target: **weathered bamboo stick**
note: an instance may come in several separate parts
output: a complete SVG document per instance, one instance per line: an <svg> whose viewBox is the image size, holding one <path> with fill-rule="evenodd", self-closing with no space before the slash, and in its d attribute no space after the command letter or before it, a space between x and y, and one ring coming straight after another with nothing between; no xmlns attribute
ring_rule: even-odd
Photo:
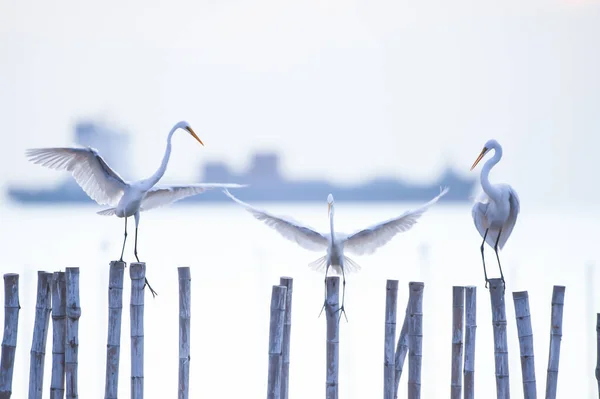
<svg viewBox="0 0 600 399"><path fill-rule="evenodd" d="M11 397L12 393L12 383L16 348L17 342L18 322L20 306L19 301L19 274L8 273L4 275L5 312L4 317L4 331L2 345L0 372L0 399L7 399Z"/></svg>
<svg viewBox="0 0 600 399"><path fill-rule="evenodd" d="M464 365L464 399L474 399L474 382L475 360L476 322L476 286L469 286L465 288L465 342Z"/></svg>
<svg viewBox="0 0 600 399"><path fill-rule="evenodd" d="M144 389L144 298L145 273L146 267L144 262L130 264L131 293L130 306L130 324L131 346L131 399L143 399Z"/></svg>
<svg viewBox="0 0 600 399"><path fill-rule="evenodd" d="M268 363L268 380L267 399L280 399L281 389L280 383L281 379L282 353L282 346L285 315L287 287L276 285L272 287L272 292L270 310L270 328L269 332Z"/></svg>
<svg viewBox="0 0 600 399"><path fill-rule="evenodd" d="M53 333L52 352L52 367L50 391L50 399L63 399L65 392L65 352L66 330L66 280L64 272L56 272L53 274L52 287L52 329Z"/></svg>
<svg viewBox="0 0 600 399"><path fill-rule="evenodd" d="M396 330L397 308L398 280L387 280L386 285L386 297L385 320L384 345L384 399L393 399L394 395L395 379L395 342Z"/></svg>
<svg viewBox="0 0 600 399"><path fill-rule="evenodd" d="M125 262L119 261L111 261L110 266L108 290L108 322L107 345L105 382L105 399L117 399L118 395L118 385L120 352L121 326L123 301L123 290Z"/></svg>
<svg viewBox="0 0 600 399"><path fill-rule="evenodd" d="M597 336L597 360L595 372L595 376L597 380L598 388L598 394L600 399L600 313L598 313L597 316L596 330Z"/></svg>
<svg viewBox="0 0 600 399"><path fill-rule="evenodd" d="M489 280L492 317L494 340L496 383L497 399L510 399L510 393L508 359L507 330L507 326L505 306L504 285L501 279L495 278Z"/></svg>
<svg viewBox="0 0 600 399"><path fill-rule="evenodd" d="M409 368L408 385L408 399L419 399L421 395L421 379L422 357L423 323L423 302L424 282L410 282L409 287L411 294L409 298L409 315L408 328L409 356L408 364Z"/></svg>
<svg viewBox="0 0 600 399"><path fill-rule="evenodd" d="M557 392L557 382L559 366L559 362L562 334L562 323L564 302L565 290L565 286L558 286L554 285L553 289L551 311L551 326L549 354L546 387L546 399L555 399Z"/></svg>
<svg viewBox="0 0 600 399"><path fill-rule="evenodd" d="M52 293L51 286L53 274L42 271L38 271L38 278L36 307L32 345L30 353L29 395L29 399L41 399L43 391L43 381L45 356L47 337L51 308L51 295Z"/></svg>
<svg viewBox="0 0 600 399"><path fill-rule="evenodd" d="M529 308L528 295L527 291L521 292L513 292L513 297L517 327L519 341L521 361L522 376L524 395L524 399L534 399L537 397L536 386L534 356L533 333L531 323L531 317Z"/></svg>
<svg viewBox="0 0 600 399"><path fill-rule="evenodd" d="M399 385L403 369L405 358L408 352L408 320L409 316L408 311L408 303L404 314L405 315L402 327L399 335L397 344L395 352L395 376L394 395L394 399L398 399L398 393ZM409 301L410 304L410 298Z"/></svg>
<svg viewBox="0 0 600 399"><path fill-rule="evenodd" d="M178 399L188 399L189 395L190 359L191 319L191 273L189 267L178 267L179 291L179 372Z"/></svg>
<svg viewBox="0 0 600 399"><path fill-rule="evenodd" d="M340 280L338 276L327 277L326 286L327 293L326 302L326 323L327 327L326 344L326 399L338 399L338 394L339 357L339 319L338 314L340 305L339 302L339 284Z"/></svg>
<svg viewBox="0 0 600 399"><path fill-rule="evenodd" d="M452 306L453 314L452 333L451 388L451 399L460 399L462 390L462 379L463 375L462 371L463 353L464 318L464 313L465 291L464 287L458 286L453 286L453 297Z"/></svg>
<svg viewBox="0 0 600 399"><path fill-rule="evenodd" d="M65 272L66 276L66 295L67 299L66 310L67 319L66 326L66 343L65 360L66 382L66 399L78 398L78 333L79 319L81 315L79 292L79 267L66 268Z"/></svg>
<svg viewBox="0 0 600 399"><path fill-rule="evenodd" d="M289 387L290 348L291 330L292 301L293 287L293 279L290 277L280 277L280 285L287 288L286 294L285 315L283 335L282 354L281 388L281 392L280 399L288 399Z"/></svg>

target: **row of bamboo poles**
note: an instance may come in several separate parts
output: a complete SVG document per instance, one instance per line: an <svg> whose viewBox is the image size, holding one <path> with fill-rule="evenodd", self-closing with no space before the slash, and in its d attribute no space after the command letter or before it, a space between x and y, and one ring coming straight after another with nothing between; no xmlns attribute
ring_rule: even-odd
<svg viewBox="0 0 600 399"><path fill-rule="evenodd" d="M396 342L396 329L398 294L398 280L386 280L386 295L384 350L384 399L397 399L405 359L408 354L408 399L418 399L421 395L421 375L423 336L423 304L424 282L410 282L408 302L399 336ZM473 399L475 395L474 375L475 370L476 308L476 286L454 286L452 293L452 341L450 397L454 399ZM287 292L282 279L282 285L274 286L272 294L269 345L268 399L287 399L287 390L279 389L288 383L290 322L291 310L291 290ZM490 294L494 340L496 386L497 398L508 399L510 395L508 358L507 328L504 288L501 279L490 279ZM339 277L328 277L326 307L327 320L326 345L326 399L338 399L338 390L340 328L338 311L339 307ZM513 293L517 330L519 340L524 399L537 398L532 331L528 291ZM556 398L565 290L565 286L554 286L551 307L550 345L546 381L546 398ZM600 312L597 319L598 355L596 375L600 397Z"/></svg>
<svg viewBox="0 0 600 399"><path fill-rule="evenodd" d="M52 316L52 362L50 392L50 399L79 398L78 375L79 319L81 315L79 296L79 268L66 268L64 272L49 273L38 271L37 295L33 337L31 350L28 399L41 399L43 395L44 364L50 316ZM123 287L125 262L110 262L110 273L108 291L108 327L106 360L105 399L116 399L118 390L122 311L123 307ZM145 263L130 263L131 294L130 305L131 370L131 399L142 399L144 392L144 305ZM11 398L20 306L19 301L19 274L4 274L5 305L4 330L0 369L0 399ZM179 399L188 399L189 388L191 275L189 267L179 267L179 381L177 389Z"/></svg>
<svg viewBox="0 0 600 399"><path fill-rule="evenodd" d="M33 336L30 356L29 399L42 399L46 345L50 316L52 316L52 371L50 387L50 399L78 398L78 330L81 313L79 298L79 268L66 268L65 272L38 272L37 296ZM423 337L423 282L409 282L409 295L402 326L396 341L398 294L398 280L386 280L386 295L384 349L384 399L397 398L405 360L408 355L408 395L410 399L420 398ZM454 286L452 292L452 344L450 398L475 398L476 287ZM268 355L267 399L288 399L289 383L293 278L281 277L279 285L272 286ZM108 323L105 390L105 399L116 399L118 385L125 262L111 262L108 292ZM145 263L131 263L130 268L131 289L130 310L131 369L131 398L142 399L144 394L144 301ZM0 365L0 399L11 398L19 316L19 275L4 274L5 301L4 332ZM339 277L328 277L326 305L326 399L338 399L340 327L339 306ZM490 294L493 327L497 398L509 398L508 353L504 288L500 279L491 279ZM181 266L178 270L179 282L179 378L177 390L179 399L187 399L189 395L190 365L191 276L189 268ZM528 399L537 397L532 332L528 292L513 292L517 330L519 339L524 397ZM565 286L553 286L550 343L546 383L546 398L556 398ZM600 312L596 326L598 349L595 373L600 396Z"/></svg>

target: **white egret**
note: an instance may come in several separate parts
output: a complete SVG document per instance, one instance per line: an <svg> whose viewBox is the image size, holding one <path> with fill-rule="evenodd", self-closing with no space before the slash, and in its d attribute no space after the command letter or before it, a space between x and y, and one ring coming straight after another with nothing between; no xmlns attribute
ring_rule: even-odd
<svg viewBox="0 0 600 399"><path fill-rule="evenodd" d="M511 234L520 210L520 202L517 193L509 184L491 184L489 180L489 174L491 170L502 158L502 147L496 140L492 139L486 142L483 149L470 169L473 170L481 160L489 151L494 150L494 156L485 163L482 169L480 178L483 191L476 199L472 209L472 214L475 225L483 239L481 246L481 252L486 283L484 284L487 289L488 279L485 265L484 246L486 242L495 250L502 281L505 286L505 282L497 249L502 249Z"/></svg>
<svg viewBox="0 0 600 399"><path fill-rule="evenodd" d="M227 189L224 190L225 194L242 206L256 218L277 231L285 238L294 242L307 250L316 251L326 251L326 255L310 263L309 267L317 271L325 271L325 290L328 269L332 267L335 272L343 276L343 285L342 304L339 310L345 314L344 307L345 285L345 272L351 272L360 270L360 266L354 261L344 254L344 250L356 255L371 254L388 242L398 233L407 231L413 226L426 210L448 192L448 188L444 188L434 199L414 210L410 210L397 217L356 232L352 234L343 234L334 230L334 202L333 195L329 194L327 199L329 223L329 233L321 233L290 218L275 216L265 211L257 209L233 196Z"/></svg>
<svg viewBox="0 0 600 399"><path fill-rule="evenodd" d="M50 148L30 149L26 151L26 155L31 162L54 169L69 171L79 185L89 197L101 205L108 205L112 207L97 213L108 217L114 215L125 220L125 228L123 246L120 259L122 262L127 236L127 218L134 215L136 229L134 254L138 262L137 246L138 230L140 211L144 211L172 203L183 198L201 193L211 188L238 188L244 185L232 184L208 183L164 186L160 187L154 187L165 173L171 152L171 142L173 134L179 129L184 129L202 145L204 145L187 122L181 121L173 126L167 137L167 142L165 152L161 164L156 172L147 179L131 182L126 182L114 171L107 164L96 150L92 148ZM154 296L156 292L149 286L146 279L146 283Z"/></svg>

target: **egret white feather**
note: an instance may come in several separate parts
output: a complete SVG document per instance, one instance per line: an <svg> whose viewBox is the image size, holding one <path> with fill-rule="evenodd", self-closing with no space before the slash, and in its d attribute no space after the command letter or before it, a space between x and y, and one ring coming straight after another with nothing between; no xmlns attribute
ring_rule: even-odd
<svg viewBox="0 0 600 399"><path fill-rule="evenodd" d="M101 205L116 205L122 196L128 184L114 171L111 169L95 149L89 148L50 148L30 149L26 151L26 155L31 162L54 169L61 170L65 170L70 172L80 187L85 191L88 196Z"/></svg>
<svg viewBox="0 0 600 399"><path fill-rule="evenodd" d="M520 211L520 200L515 190L509 184L491 184L489 180L489 174L492 168L501 160L503 152L500 144L492 139L487 141L478 157L471 168L472 171L489 151L494 150L494 156L485 163L480 175L483 192L477 197L472 208L472 215L475 225L483 240L480 248L481 252L485 278L487 287L488 279L485 265L484 244L488 243L495 251L500 271L502 282L504 278L497 249L502 249L511 235Z"/></svg>
<svg viewBox="0 0 600 399"><path fill-rule="evenodd" d="M275 216L263 210L258 209L236 198L227 189L223 190L225 194L237 203L241 205L257 219L261 221L278 232L285 238L296 243L306 249L314 251L327 250L326 255L308 264L310 268L317 271L325 271L325 279L330 267L336 272L342 275L344 288L340 310L344 311L345 273L360 270L360 266L355 261L344 255L344 250L360 255L365 254L370 254L391 240L398 233L408 231L427 210L430 206L434 204L448 192L448 188L441 190L440 194L427 203L417 209L405 212L400 216L359 231L350 235L334 232L334 200L332 194L328 195L328 205L330 228L329 234L323 234L308 226L286 217Z"/></svg>
<svg viewBox="0 0 600 399"><path fill-rule="evenodd" d="M69 171L86 194L100 205L108 205L112 207L98 212L102 216L116 216L125 219L125 229L123 245L120 259L122 262L127 235L127 217L134 216L136 228L134 254L139 263L137 248L138 227L140 216L140 212L169 204L181 199L215 188L239 188L245 185L214 183L208 183L154 187L164 174L170 157L172 135L179 129L185 130L201 144L204 145L187 122L181 121L173 126L167 137L167 142L165 152L161 164L155 173L147 179L131 182L124 181L116 172L112 170L94 148L52 148L30 149L26 151L26 155L31 162L54 169ZM154 296L154 291L149 287Z"/></svg>

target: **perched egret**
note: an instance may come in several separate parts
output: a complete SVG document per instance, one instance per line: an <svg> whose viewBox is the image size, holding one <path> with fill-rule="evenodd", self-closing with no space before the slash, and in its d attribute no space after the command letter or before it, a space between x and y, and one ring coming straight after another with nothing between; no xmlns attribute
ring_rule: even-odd
<svg viewBox="0 0 600 399"><path fill-rule="evenodd" d="M513 229L520 210L520 202L517 193L509 184L490 184L489 177L490 170L502 159L502 147L496 140L492 139L486 142L483 149L470 169L473 170L481 160L490 150L494 149L494 156L485 163L481 172L480 178L483 191L476 199L472 209L472 214L475 225L483 239L480 249L482 257L486 289L488 285L488 279L485 265L484 246L486 242L495 250L502 281L505 286L504 278L497 249L502 249L509 237Z"/></svg>
<svg viewBox="0 0 600 399"><path fill-rule="evenodd" d="M255 208L233 196L228 190L224 189L225 194L242 206L256 218L277 231L284 237L311 251L326 251L326 255L310 263L311 269L318 271L325 271L325 290L328 269L332 267L335 272L343 276L343 286L342 303L339 311L345 314L344 307L345 285L345 272L360 271L360 267L355 261L344 255L344 251L357 255L371 254L388 242L398 233L408 231L430 206L434 204L449 191L447 187L437 196L427 203L416 209L407 211L400 216L372 226L349 235L334 231L334 202L333 195L329 194L327 199L330 230L329 233L320 233L309 227L289 218L279 217Z"/></svg>
<svg viewBox="0 0 600 399"><path fill-rule="evenodd" d="M92 148L50 148L30 149L26 151L26 155L31 162L54 169L69 171L79 185L89 197L101 205L108 205L112 207L97 213L108 217L114 215L125 220L125 228L123 246L120 258L122 262L127 236L127 218L134 215L136 229L134 254L138 262L137 243L140 212L159 207L213 188L238 188L244 185L232 184L208 183L164 186L160 187L154 187L165 173L170 156L172 135L179 129L184 129L202 145L204 145L187 122L182 121L174 125L168 135L166 149L161 164L157 171L147 179L131 182L126 182L114 171L107 164L96 150ZM148 284L146 279L146 283L154 296L155 292Z"/></svg>

